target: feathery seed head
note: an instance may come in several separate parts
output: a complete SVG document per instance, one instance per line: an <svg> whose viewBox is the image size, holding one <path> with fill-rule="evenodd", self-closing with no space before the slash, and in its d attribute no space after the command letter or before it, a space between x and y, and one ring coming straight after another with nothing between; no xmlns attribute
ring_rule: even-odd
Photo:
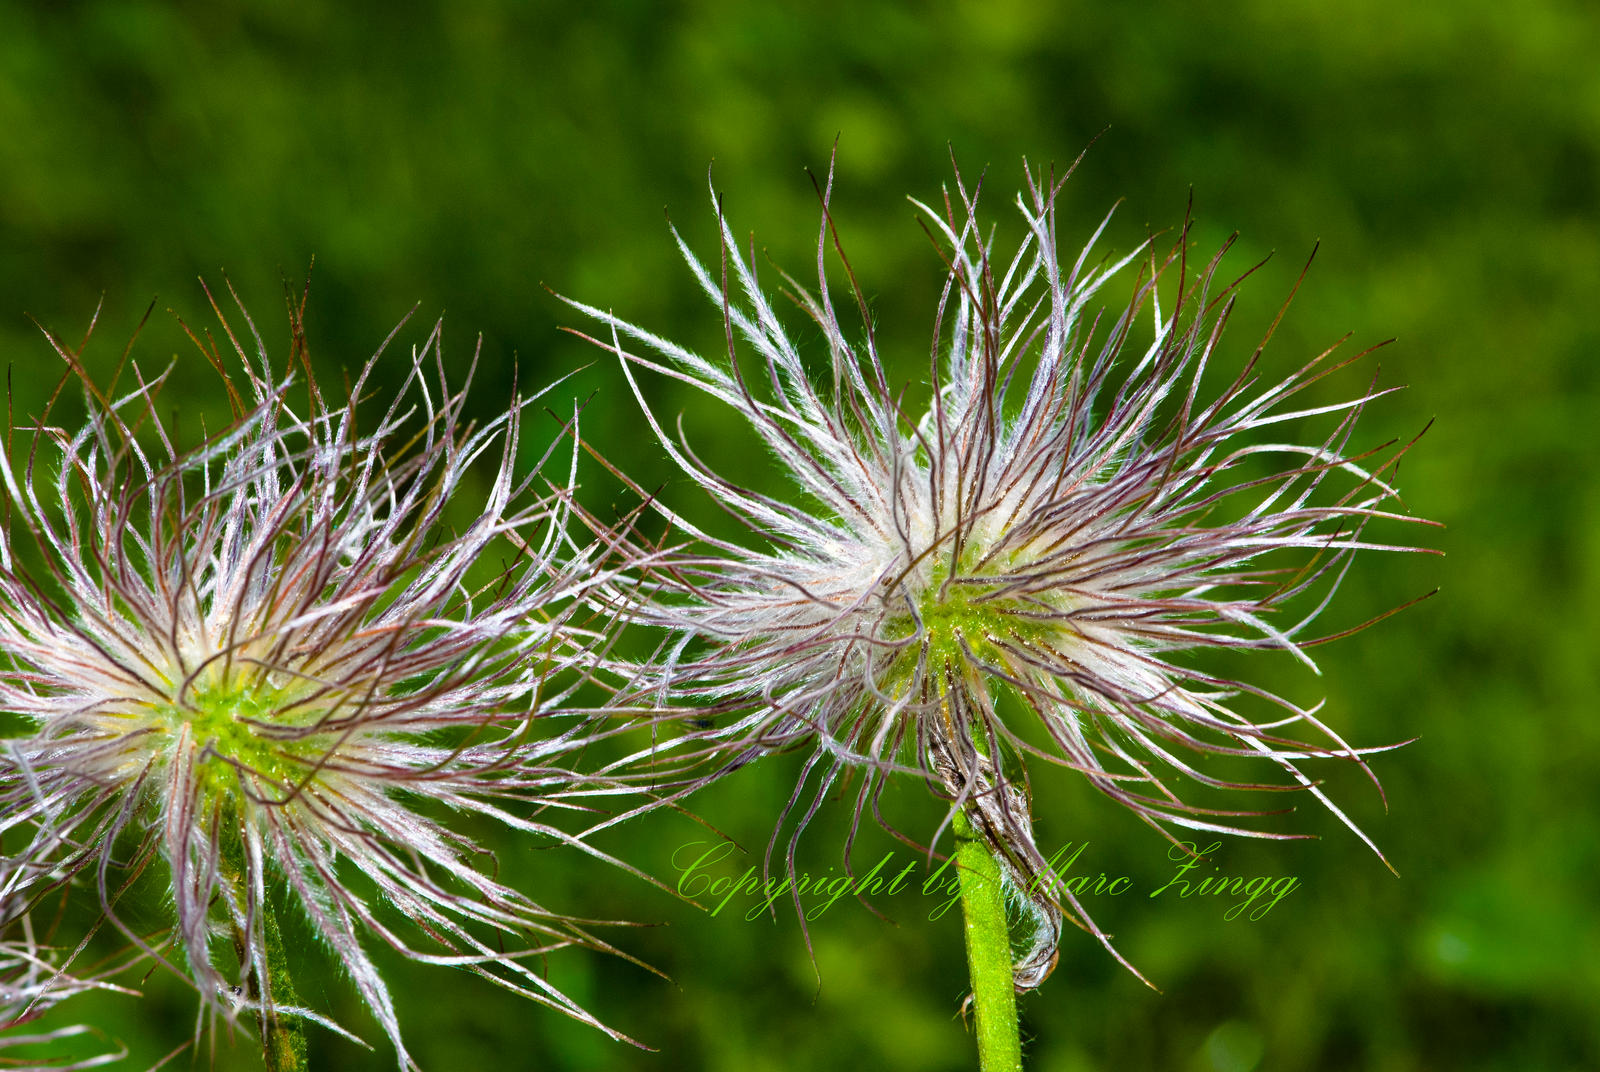
<svg viewBox="0 0 1600 1072"><path fill-rule="evenodd" d="M588 732L575 724L551 733L545 720L585 679L604 632L577 618L598 565L566 538L568 489L537 490L535 472L517 475L523 399L480 427L465 418L465 391L446 382L439 325L399 368L399 387L368 429L364 395L397 367L378 353L359 371L344 402L330 404L310 372L300 304L291 304L292 356L277 372L251 322L243 342L217 309L226 344L191 336L221 377L234 414L228 426L185 444L161 415L157 396L173 369L149 379L133 364L134 385L120 395L90 378L76 351L51 337L72 381L82 386L88 421L75 433L51 424L56 399L31 427L12 429L0 460L6 522L0 533L0 709L27 728L0 755L0 829L26 845L3 860L5 889L54 889L78 879L98 889L100 907L139 949L189 978L213 1015L315 1018L282 985L274 902L289 904L338 959L408 1067L393 1003L366 946L377 941L416 959L456 964L592 1024L594 1020L523 961L560 946L604 944L483 871L484 850L450 823L451 814L483 815L522 833L584 846L536 816L595 790L563 761ZM171 945L158 949L123 921L117 904L155 861L176 925Z"/></svg>
<svg viewBox="0 0 1600 1072"><path fill-rule="evenodd" d="M1369 522L1405 518L1386 475L1405 448L1362 452L1350 446L1356 418L1380 388L1330 403L1299 403L1309 387L1344 364L1321 353L1279 383L1262 383L1254 355L1214 393L1207 385L1239 283L1219 276L1222 251L1195 270L1187 230L1164 256L1150 243L1111 263L1092 253L1101 231L1074 257L1057 248L1056 181L1029 180L1017 202L1026 236L1010 259L997 259L973 189L957 178L941 209L917 204L947 264L926 409L909 410L884 365L872 317L832 227L829 172L813 292L783 277L827 345L828 374L812 376L720 211L722 272L709 270L678 240L688 264L725 319L727 355L708 359L599 309L572 302L606 328L595 342L614 353L672 460L756 537L750 544L716 538L658 502L687 545L666 550L617 540L645 578L612 596L672 637L638 674L659 699L728 717L645 755L652 764L715 762L712 775L684 777L689 789L784 747L813 748L804 778L817 781L801 827L844 773L863 768L854 814L877 808L885 774L910 769L969 816L1039 925L1016 971L1018 987L1036 986L1050 970L1063 917L1095 931L1070 893L1040 880L1047 864L1034 839L1022 763L1029 758L1074 770L1150 823L1265 836L1184 801L1167 783L1172 772L1219 787L1187 754L1258 755L1287 775L1287 786L1309 792L1367 840L1300 768L1311 757L1363 758L1305 707L1247 683L1220 679L1172 656L1193 648L1282 649L1310 665L1308 631L1357 551L1411 549L1367 539ZM640 368L685 382L735 409L759 435L802 494L799 503L730 483L662 430L633 378ZM837 248L865 331L852 339L832 302L825 260ZM1279 425L1310 426L1321 417L1327 424L1309 444L1275 437ZM1012 721L1026 711L1049 739L1044 749ZM1095 309L1119 279L1127 303ZM1277 709L1265 719L1245 713L1250 702Z"/></svg>

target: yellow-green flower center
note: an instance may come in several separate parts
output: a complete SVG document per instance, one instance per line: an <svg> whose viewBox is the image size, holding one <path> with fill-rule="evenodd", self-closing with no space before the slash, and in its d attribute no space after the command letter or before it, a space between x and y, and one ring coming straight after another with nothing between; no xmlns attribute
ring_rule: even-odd
<svg viewBox="0 0 1600 1072"><path fill-rule="evenodd" d="M197 778L205 795L213 799L240 795L247 786L256 794L295 787L337 737L334 733L303 733L323 712L315 705L295 704L304 688L278 688L263 680L235 681L195 685L185 691L181 702L161 707L158 713L158 728L175 736L186 726L197 756Z"/></svg>
<svg viewBox="0 0 1600 1072"><path fill-rule="evenodd" d="M1003 645L1023 643L1041 636L1049 627L1020 613L1025 608L1015 597L996 593L1003 581L960 575L950 581L948 564L940 563L931 568L929 580L915 600L927 654L926 670L937 680L942 691L948 678L975 661L992 666L1003 665L1006 660ZM916 620L909 614L890 620L887 632L890 639L901 640L916 636ZM896 661L894 677L910 676L920 655L920 645L912 644Z"/></svg>
<svg viewBox="0 0 1600 1072"><path fill-rule="evenodd" d="M954 582L946 584L941 581L930 585L923 595L918 606L928 647L929 666L941 670L968 658L967 649L980 660L991 662L998 653L997 642L1013 628L1014 623L1007 621L1003 599L984 598L985 589L977 585Z"/></svg>

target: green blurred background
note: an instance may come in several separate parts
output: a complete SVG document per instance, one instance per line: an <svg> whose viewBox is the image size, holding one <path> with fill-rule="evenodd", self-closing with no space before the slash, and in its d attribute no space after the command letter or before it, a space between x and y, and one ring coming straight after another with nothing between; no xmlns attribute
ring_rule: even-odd
<svg viewBox="0 0 1600 1072"><path fill-rule="evenodd" d="M1594 652L1600 602L1600 373L1600 19L1593 4L1327 2L884 5L595 4L35 3L0 2L0 344L23 401L54 380L60 366L26 316L75 339L104 296L89 364L108 370L152 298L158 310L135 352L148 367L195 358L165 308L209 322L197 276L232 280L274 347L285 343L281 285L316 259L309 315L315 358L330 379L362 360L414 303L427 322L445 310L447 353L463 364L482 333L479 405L502 404L514 364L526 384L584 367L557 395L587 397L585 433L688 511L702 510L648 439L617 370L557 326L582 324L545 287L615 310L662 333L715 351L721 327L675 256L661 208L709 255L715 250L705 182L708 163L734 224L798 275L812 263L817 207L810 179L839 139L838 222L889 349L912 371L927 349L941 268L904 197L938 198L953 153L969 176L987 165L991 213L1003 219L1024 158L1063 165L1096 140L1065 195L1063 245L1123 198L1107 249L1180 224L1192 189L1201 247L1239 231L1238 267L1279 251L1245 291L1228 353L1240 361L1320 239L1310 278L1266 359L1280 373L1348 333L1359 347L1397 336L1378 357L1384 382L1410 385L1364 419L1366 446L1434 424L1399 475L1410 508L1449 527L1410 533L1447 555L1374 557L1353 571L1334 615L1348 625L1438 585L1440 596L1320 653L1322 679L1264 656L1248 672L1304 700L1326 693L1328 720L1358 744L1420 739L1375 761L1390 807L1354 771L1330 770L1331 791L1384 847L1400 880L1315 806L1270 822L1321 841L1226 844L1219 858L1229 874L1298 876L1304 885L1260 921L1224 920L1219 905L1143 897L1172 873L1163 841L1093 792L1062 778L1038 779L1039 834L1047 844L1088 841L1083 866L1132 877L1140 893L1089 907L1163 994L1150 993L1084 935L1069 932L1055 977L1022 1004L1031 1070L1571 1070L1600 1068L1600 732ZM914 896L877 901L893 923L844 901L810 925L815 967L792 911L758 922L707 916L615 871L501 840L501 868L551 908L662 925L613 936L673 980L581 951L550 958L551 977L654 1053L629 1048L450 969L385 962L412 1050L426 1069L966 1069L976 1063L957 1008L965 983L959 928ZM143 1068L190 1035L195 1007L180 983L152 975L143 1000L108 998L61 1010L126 1041ZM758 852L798 768L787 756L742 774L698 801L708 822ZM300 993L377 1044L370 1054L318 1031L316 1068L391 1068L394 1059L333 968L311 950ZM772 481L760 458L702 401L654 382L652 399L736 478ZM665 815L616 831L604 846L671 882L673 850L709 834L684 817ZM845 808L825 810L800 847L801 868L837 868ZM259 1068L248 1039L222 1036L171 1067ZM926 834L938 814L909 786L890 795L908 829ZM867 865L899 845L871 829L856 848Z"/></svg>

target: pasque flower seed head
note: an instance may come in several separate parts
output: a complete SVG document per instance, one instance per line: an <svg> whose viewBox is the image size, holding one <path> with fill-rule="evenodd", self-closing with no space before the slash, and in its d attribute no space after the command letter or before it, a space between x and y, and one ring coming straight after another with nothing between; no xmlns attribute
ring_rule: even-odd
<svg viewBox="0 0 1600 1072"><path fill-rule="evenodd" d="M368 947L382 944L420 961L454 965L590 1023L596 1022L526 961L558 946L605 944L496 878L487 854L453 817L484 816L526 835L573 841L537 816L588 791L563 760L588 731L547 717L586 676L591 651L605 632L574 618L598 566L567 541L568 491L521 469L523 399L481 425L467 420L463 387L447 382L438 325L406 361L377 353L335 402L323 394L306 353L301 302L291 303L292 351L276 371L252 322L238 335L218 310L225 342L195 336L232 404L228 424L181 442L162 395L178 366L149 378L134 363L120 387L98 383L74 349L51 337L69 369L45 413L10 430L0 460L5 516L0 535L0 708L27 730L7 743L0 769L0 828L6 832L8 889L80 887L136 946L190 980L213 1015L318 1018L285 991L283 926L311 932L332 952L408 1066L394 1004ZM160 884L174 924L170 939L152 943L122 916L123 899L141 878ZM76 431L52 424L69 387L80 387L88 417ZM365 405L385 377L399 383L369 425Z"/></svg>
<svg viewBox="0 0 1600 1072"><path fill-rule="evenodd" d="M683 782L693 788L779 749L813 750L788 809L802 808L801 829L844 774L862 769L854 816L878 812L885 774L910 770L965 813L1038 925L1015 970L1019 988L1036 986L1051 970L1064 916L1098 933L1069 892L1052 887L1034 837L1026 760L1071 770L1154 825L1280 837L1184 801L1170 785L1172 775L1224 787L1195 757L1255 755L1282 774L1284 787L1310 793L1369 843L1301 766L1317 756L1364 760L1309 708L1242 681L1221 679L1180 656L1191 648L1283 650L1311 667L1309 629L1358 551L1409 549L1366 535L1372 522L1404 519L1388 474L1403 449L1352 447L1356 417L1385 390L1373 386L1333 402L1301 402L1321 378L1349 363L1321 353L1281 380L1263 382L1255 353L1211 387L1238 282L1220 276L1222 253L1196 267L1187 229L1165 255L1151 242L1110 263L1093 253L1100 231L1074 256L1058 248L1056 206L1061 183L1032 176L1016 203L1025 232L1015 254L1000 259L979 213L979 190L957 181L941 208L917 205L947 264L925 406L910 407L917 390L891 380L872 315L832 225L830 175L824 191L815 291L783 278L827 350L820 376L783 323L713 196L721 232L721 271L706 268L678 238L684 258L725 321L726 354L707 359L596 307L572 303L604 325L594 342L616 354L664 450L752 539L725 539L701 530L658 498L652 503L675 527L662 546L615 540L639 566L641 581L613 597L671 638L636 673L658 701L698 709L678 738L645 754L649 763L712 760L713 772ZM639 369L676 379L725 404L758 434L798 495L735 486L662 428L634 377ZM853 337L832 300L825 262L836 247L863 326ZM1284 427L1307 428L1325 423L1312 441L1278 438Z"/></svg>

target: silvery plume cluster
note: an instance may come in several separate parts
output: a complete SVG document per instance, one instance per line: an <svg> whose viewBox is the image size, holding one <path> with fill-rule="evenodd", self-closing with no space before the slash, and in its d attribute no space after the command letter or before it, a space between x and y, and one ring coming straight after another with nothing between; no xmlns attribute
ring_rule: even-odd
<svg viewBox="0 0 1600 1072"><path fill-rule="evenodd" d="M855 771L852 834L895 774L922 778L998 857L1011 897L1033 916L1033 940L1014 965L1017 989L1035 988L1053 969L1064 918L1106 940L1069 892L1051 884L1032 828L1029 765L1077 774L1173 839L1171 827L1279 837L1180 796L1174 776L1219 788L1300 789L1373 844L1323 792L1306 761L1339 756L1365 766L1364 757L1307 707L1243 681L1221 679L1180 656L1191 649L1276 649L1311 666L1312 626L1358 551L1409 549L1366 535L1372 522L1404 519L1388 472L1405 448L1352 446L1357 416L1382 391L1369 383L1330 402L1311 388L1347 362L1322 353L1276 382L1258 374L1259 345L1246 357L1222 359L1236 285L1219 274L1222 255L1191 264L1188 228L1166 254L1151 241L1116 260L1095 253L1105 222L1080 252L1059 249L1055 207L1062 183L1031 174L1016 201L1023 233L1015 253L1000 257L978 207L979 189L960 180L939 207L914 202L948 267L923 394L888 371L873 316L831 222L831 171L822 198L814 291L784 275L785 292L810 322L791 334L713 195L720 229L721 263L707 268L678 236L680 252L724 320L726 353L706 358L599 308L572 303L603 325L592 340L617 355L660 443L681 470L748 531L749 540L719 538L658 500L672 530L661 545L616 539L641 579L611 597L666 635L657 655L637 668L640 695L662 706L693 709L680 734L643 755L690 791L776 751L802 749L810 756L771 842L797 813L788 853L827 795ZM640 369L690 385L740 414L787 477L788 492L736 486L662 428L636 379ZM1205 772L1205 757L1242 755L1278 772L1270 784L1232 785ZM830 297L830 246L849 285L853 331Z"/></svg>
<svg viewBox="0 0 1600 1072"><path fill-rule="evenodd" d="M136 952L193 981L207 1022L324 1020L293 996L286 933L312 933L333 956L409 1068L393 1003L369 947L470 971L591 1024L595 1020L544 979L537 957L560 946L605 944L492 876L495 865L453 817L488 818L527 836L522 845L569 839L539 816L591 790L564 760L583 740L582 722L550 718L585 680L606 631L578 618L580 581L598 568L566 538L570 483L546 483L521 460L524 398L481 425L466 419L466 387L447 382L438 325L408 360L379 351L332 401L312 377L303 334L303 298L290 304L292 347L274 362L247 313L239 335L217 309L223 337L193 336L226 388L232 418L207 429L169 393L182 361L151 377L133 362L108 383L90 377L76 349L50 337L68 368L44 412L15 423L3 446L4 529L0 529L0 709L26 730L0 747L0 829L5 835L2 883L16 1020L75 983L26 952L26 913L49 897L79 897ZM153 934L124 908L153 885L168 917ZM78 394L87 412L79 428L54 423Z"/></svg>

